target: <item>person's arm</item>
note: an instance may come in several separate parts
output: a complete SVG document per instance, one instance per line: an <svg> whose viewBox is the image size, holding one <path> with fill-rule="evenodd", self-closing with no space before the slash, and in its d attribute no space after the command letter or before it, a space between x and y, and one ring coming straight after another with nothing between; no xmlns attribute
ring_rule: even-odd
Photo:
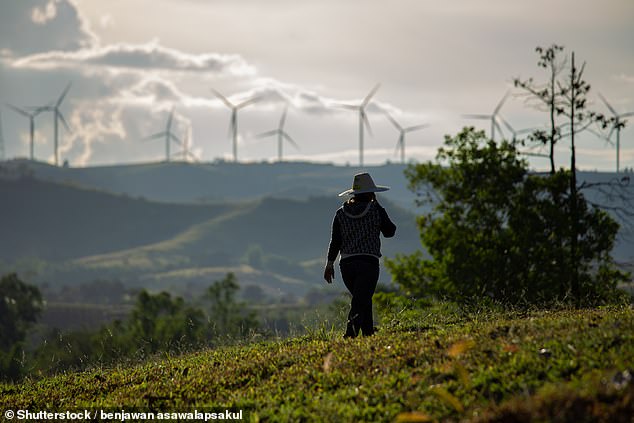
<svg viewBox="0 0 634 423"><path fill-rule="evenodd" d="M380 230L384 237L389 238L394 236L396 230L396 226L390 219L385 209L377 202L376 203L379 208L381 223Z"/></svg>
<svg viewBox="0 0 634 423"><path fill-rule="evenodd" d="M340 225L336 215L335 216L332 223L331 238L328 251L327 257L327 261L326 266L324 270L324 279L330 284L334 278L334 263L339 253L342 241Z"/></svg>

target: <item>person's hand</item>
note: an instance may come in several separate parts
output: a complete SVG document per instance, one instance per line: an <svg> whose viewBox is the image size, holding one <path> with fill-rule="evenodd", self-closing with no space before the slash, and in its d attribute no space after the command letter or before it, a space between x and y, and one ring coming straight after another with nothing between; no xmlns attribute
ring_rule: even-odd
<svg viewBox="0 0 634 423"><path fill-rule="evenodd" d="M325 269L324 270L324 278L326 282L330 284L334 280L335 276L334 266L330 264L331 265L326 265Z"/></svg>

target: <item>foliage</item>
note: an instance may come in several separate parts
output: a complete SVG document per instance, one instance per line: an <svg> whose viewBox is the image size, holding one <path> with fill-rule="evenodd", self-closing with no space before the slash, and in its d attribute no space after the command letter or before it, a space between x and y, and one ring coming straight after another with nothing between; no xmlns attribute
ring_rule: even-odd
<svg viewBox="0 0 634 423"><path fill-rule="evenodd" d="M42 302L41 296L37 287L29 285L20 280L15 273L11 273L0 278L0 333L2 333L0 340L0 350L4 350L8 349L15 343L23 340L29 325L35 322L41 310Z"/></svg>
<svg viewBox="0 0 634 423"><path fill-rule="evenodd" d="M211 333L216 337L223 336L231 338L240 337L244 337L259 327L254 313L246 311L245 304L236 300L236 296L240 288L233 273L228 273L225 278L212 284L207 290L206 297L210 304L209 321Z"/></svg>
<svg viewBox="0 0 634 423"><path fill-rule="evenodd" d="M626 277L616 269L609 254L619 227L605 212L589 207L580 193L574 202L569 200L569 172L561 171L549 176L532 175L513 144L505 141L499 144L485 138L483 132L467 127L455 137L446 137L445 146L439 150L435 163L414 164L405 170L412 190L420 192L427 189L428 197L422 200L435 206L431 212L418 218L421 239L432 259L425 259L421 252L408 256L399 256L386 262L395 282L412 295L444 297L467 301L484 297L515 304L526 303L546 304L571 299L570 274L579 272L581 289L577 298L591 304L614 299L616 284ZM579 216L577 236L578 253L573 261L569 252L571 243L566 241L571 227L570 203L575 203Z"/></svg>
<svg viewBox="0 0 634 423"><path fill-rule="evenodd" d="M0 379L17 379L21 373L21 366L22 344L26 336L27 330L36 320L41 310L42 304L41 295L37 287L29 285L20 280L15 273L4 275L0 280Z"/></svg>
<svg viewBox="0 0 634 423"><path fill-rule="evenodd" d="M582 403L588 419L608 416L613 421L629 421L634 410L634 383L626 377L634 358L634 312L629 306L581 310L561 309L557 311L498 311L485 308L466 309L458 304L439 303L423 308L412 305L407 310L411 317L406 325L397 325L380 331L372 337L349 340L323 333L281 341L218 348L177 357L160 357L138 365L96 369L13 385L0 385L0 409L46 409L52 411L57 407L83 409L200 410L207 407L243 409L246 418L252 421L387 421L426 421L467 421L487 416L488 421L531 421L533 415L541 421L552 421L561 415L571 416Z"/></svg>
<svg viewBox="0 0 634 423"><path fill-rule="evenodd" d="M201 310L185 305L183 299L179 297L172 299L169 293L163 292L152 296L144 290L138 295L136 305L127 323L127 336L132 340L136 340L137 344L142 343L147 353L168 350L174 350L181 345L196 344L201 340L204 329L204 316Z"/></svg>
<svg viewBox="0 0 634 423"><path fill-rule="evenodd" d="M207 313L197 307L186 304L180 296L173 298L167 291L152 295L143 289L138 295L133 309L126 321L118 321L102 327L98 332L85 330L66 333L54 329L45 334L45 342L37 348L29 366L31 372L36 371L47 373L54 373L68 369L84 369L97 364L109 364L119 361L144 359L159 353L180 353L233 340L241 340L259 327L253 313L245 311L245 305L236 301L236 297L239 287L233 274L228 274L225 278L212 284L207 291L210 308Z"/></svg>

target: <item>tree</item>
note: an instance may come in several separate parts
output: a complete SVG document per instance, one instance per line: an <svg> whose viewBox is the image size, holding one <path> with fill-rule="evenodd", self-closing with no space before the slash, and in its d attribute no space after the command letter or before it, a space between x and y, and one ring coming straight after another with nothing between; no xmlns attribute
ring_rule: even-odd
<svg viewBox="0 0 634 423"><path fill-rule="evenodd" d="M433 210L417 219L422 241L432 259L425 258L420 252L410 256L399 256L386 262L394 280L412 295L447 297L464 301L474 298L490 297L503 302L544 304L571 299L583 299L589 302L610 300L615 294L616 284L626 276L616 269L610 255L619 226L606 212L588 206L581 195L576 196L579 236L577 241L578 255L570 255L571 242L553 243L552 239L565 239L571 225L570 202L567 197L571 175L570 171L560 171L548 176L529 174L527 164L520 156L514 144L504 141L499 144L485 137L484 132L466 128L455 137L446 137L444 147L439 150L436 161L409 166L405 172L412 190L424 196L419 203L431 203ZM579 274L579 291L571 292L568 282L574 268Z"/></svg>
<svg viewBox="0 0 634 423"><path fill-rule="evenodd" d="M15 343L20 342L24 339L28 327L37 320L42 307L42 300L41 295L37 287L27 284L20 280L15 272L1 277L0 282L0 350L7 350L12 347Z"/></svg>
<svg viewBox="0 0 634 423"><path fill-rule="evenodd" d="M569 218L570 226L566 236L570 244L569 252L571 262L578 262L579 248L578 244L581 229L579 225L581 220L580 209L587 203L580 193L582 188L588 188L592 186L579 186L577 180L576 157L576 136L593 124L598 124L604 131L610 124L617 125L616 118L607 119L604 115L595 112L588 109L587 97L591 87L583 78L585 63L578 67L575 62L575 55L572 51L569 67L566 60L558 59L558 53L563 52L563 47L554 44L548 48L537 47L536 51L541 55L537 66L550 70L550 78L548 83L543 85L536 85L531 78L523 82L518 78L514 79L515 86L521 87L528 95L530 99L537 100L537 104L546 105L550 120L550 136L539 130L533 133L532 138L550 144L551 175L555 173L554 156L554 145L563 138L570 138L570 168L569 191L567 195L569 202ZM581 290L579 279L580 276L576 268L571 268L570 287L576 298L580 298ZM567 122L557 125L555 121L555 116L562 116ZM566 70L565 78L560 80L560 74ZM624 185L619 182L615 186L622 189ZM555 239L554 242L561 244L563 239ZM592 205L600 207L597 203Z"/></svg>
<svg viewBox="0 0 634 423"><path fill-rule="evenodd" d="M41 311L42 305L41 295L37 287L27 284L20 280L15 272L1 277L0 282L0 378L7 379L16 379L21 375L20 357L22 353L22 343L25 338L27 330L37 319Z"/></svg>
<svg viewBox="0 0 634 423"><path fill-rule="evenodd" d="M561 94L558 88L558 78L560 74L564 69L566 64L565 60L559 58L557 55L563 51L563 47L553 43L549 48L537 47L536 51L540 56L538 62L538 66L548 71L548 81L545 83L535 83L532 77L527 80L522 80L519 78L513 78L514 85L524 90L530 100L537 100L531 104L539 110L546 110L549 114L549 120L550 128L549 132L541 130L537 130L528 138L543 144L548 144L549 148L549 156L551 168L551 175L556 172L554 154L555 145L561 138L561 128L557 125L556 120L557 112L561 102Z"/></svg>
<svg viewBox="0 0 634 423"><path fill-rule="evenodd" d="M240 288L234 273L229 273L222 280L214 282L207 290L205 297L210 302L209 315L209 326L213 337L225 336L230 337L242 337L247 335L252 331L258 328L258 324L254 312L246 312L245 304L237 301L236 296Z"/></svg>
<svg viewBox="0 0 634 423"><path fill-rule="evenodd" d="M128 322L127 332L128 342L136 348L142 348L145 352L150 353L162 350L172 350L199 344L202 339L204 315L201 310L186 305L181 297L172 298L166 291L152 296L143 289L139 294L135 305Z"/></svg>

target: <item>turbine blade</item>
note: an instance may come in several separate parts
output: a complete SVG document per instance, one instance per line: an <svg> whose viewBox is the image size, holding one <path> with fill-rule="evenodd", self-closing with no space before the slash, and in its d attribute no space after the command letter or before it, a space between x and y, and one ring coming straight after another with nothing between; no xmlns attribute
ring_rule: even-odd
<svg viewBox="0 0 634 423"><path fill-rule="evenodd" d="M525 133L529 133L535 131L536 128L524 128L516 131L516 135L522 134Z"/></svg>
<svg viewBox="0 0 634 423"><path fill-rule="evenodd" d="M174 108L173 106L168 117L167 123L167 127L166 131L169 132L171 129L172 124L175 110L175 106Z"/></svg>
<svg viewBox="0 0 634 423"><path fill-rule="evenodd" d="M600 98L611 112L612 112L613 115L618 116L618 114L601 93L597 93Z"/></svg>
<svg viewBox="0 0 634 423"><path fill-rule="evenodd" d="M181 140L175 135L171 133L167 133L167 135L171 140L180 145L182 145L183 144Z"/></svg>
<svg viewBox="0 0 634 423"><path fill-rule="evenodd" d="M288 141L298 150L300 150L299 146L298 145L294 140L292 137L285 132L282 132L282 136Z"/></svg>
<svg viewBox="0 0 634 423"><path fill-rule="evenodd" d="M493 123L495 126L495 127L502 137L503 140L504 138L504 134L501 127L498 122L496 118L495 120L494 118Z"/></svg>
<svg viewBox="0 0 634 423"><path fill-rule="evenodd" d="M619 118L628 117L634 116L634 112L628 112L624 113L620 115L619 114Z"/></svg>
<svg viewBox="0 0 634 423"><path fill-rule="evenodd" d="M400 136L396 144L396 146L393 155L396 156L397 156L399 149L403 149L402 148L403 137L401 136Z"/></svg>
<svg viewBox="0 0 634 423"><path fill-rule="evenodd" d="M529 152L523 151L518 152L523 155L535 157L549 158L550 157L548 154L538 153Z"/></svg>
<svg viewBox="0 0 634 423"><path fill-rule="evenodd" d="M245 107L256 102L260 100L262 98L259 96L257 96L243 102L234 107L237 109L240 109Z"/></svg>
<svg viewBox="0 0 634 423"><path fill-rule="evenodd" d="M225 105L231 109L235 108L234 107L234 105L224 96L216 90L212 88L211 90Z"/></svg>
<svg viewBox="0 0 634 423"><path fill-rule="evenodd" d="M497 119L500 119L504 126L515 136L517 135L517 133L514 128L510 125L510 123L500 115L499 116L498 114Z"/></svg>
<svg viewBox="0 0 634 423"><path fill-rule="evenodd" d="M463 114L462 117L464 118L473 119L486 120L490 120L492 117L492 115L474 114Z"/></svg>
<svg viewBox="0 0 634 423"><path fill-rule="evenodd" d="M503 105L506 101L510 94L510 90L508 90L496 107L494 110L494 115L497 115L499 111L502 107Z"/></svg>
<svg viewBox="0 0 634 423"><path fill-rule="evenodd" d="M282 129L284 126L287 114L288 108L288 106L287 105L284 109L284 110L279 123L279 129Z"/></svg>
<svg viewBox="0 0 634 423"><path fill-rule="evenodd" d="M341 104L337 104L336 107L343 108L350 110L356 111L360 109L362 107L357 105Z"/></svg>
<svg viewBox="0 0 634 423"><path fill-rule="evenodd" d="M255 136L258 138L262 138L267 137L278 134L281 131L277 129L276 130L266 131Z"/></svg>
<svg viewBox="0 0 634 423"><path fill-rule="evenodd" d="M142 137L142 141L147 141L162 138L164 138L166 134L163 130L163 132L156 133L152 135L147 136L143 138Z"/></svg>
<svg viewBox="0 0 634 423"><path fill-rule="evenodd" d="M370 135L373 136L373 132L366 114L365 111L364 112L362 108L361 113L361 118L365 127Z"/></svg>
<svg viewBox="0 0 634 423"><path fill-rule="evenodd" d="M390 122L400 131L404 129L401 126L389 113L385 112L386 117L390 120Z"/></svg>
<svg viewBox="0 0 634 423"><path fill-rule="evenodd" d="M613 125L610 130L607 137L608 140L611 140L613 132L615 131L617 126L615 125Z"/></svg>
<svg viewBox="0 0 634 423"><path fill-rule="evenodd" d="M71 86L72 82L69 82L68 84L62 93L55 105L56 108L60 106L68 92Z"/></svg>
<svg viewBox="0 0 634 423"><path fill-rule="evenodd" d="M377 83L363 101L361 106L364 107L368 104L370 100L374 95L380 87L381 83Z"/></svg>
<svg viewBox="0 0 634 423"><path fill-rule="evenodd" d="M410 132L420 130L426 128L430 126L429 124L420 124L422 125L418 125L410 127L404 129L405 132Z"/></svg>
<svg viewBox="0 0 634 423"><path fill-rule="evenodd" d="M62 113L57 110L56 109L56 114L57 118L59 118L68 132L72 132L64 117Z"/></svg>
<svg viewBox="0 0 634 423"><path fill-rule="evenodd" d="M34 115L34 116L47 111L52 111L53 109L52 103L49 104L44 106L32 107L27 108L32 111Z"/></svg>
<svg viewBox="0 0 634 423"><path fill-rule="evenodd" d="M26 117L30 117L31 116L29 113L22 109L7 103L6 106L10 108L16 112Z"/></svg>
<svg viewBox="0 0 634 423"><path fill-rule="evenodd" d="M604 140L605 141L611 145L615 145L614 144L611 140L612 129L610 132L610 135L606 137L604 134L597 131L591 128L587 128L588 131L593 134L600 139Z"/></svg>

